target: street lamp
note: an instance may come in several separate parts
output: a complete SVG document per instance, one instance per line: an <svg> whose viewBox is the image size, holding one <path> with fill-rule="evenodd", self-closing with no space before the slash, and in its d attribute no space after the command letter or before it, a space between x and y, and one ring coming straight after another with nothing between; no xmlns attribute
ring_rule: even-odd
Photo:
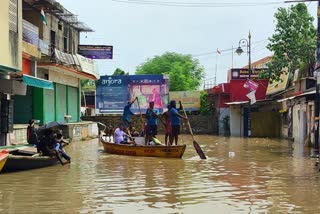
<svg viewBox="0 0 320 214"><path fill-rule="evenodd" d="M248 78L250 81L251 77L251 34L249 31L248 39L241 39L239 42L239 46L236 50L236 52L239 56L244 52L241 46L245 46L247 49L247 53L249 57L248 68ZM251 121L250 117L251 107L251 101L249 98L248 109L247 117L248 124L248 128L247 137L250 137L251 135Z"/></svg>

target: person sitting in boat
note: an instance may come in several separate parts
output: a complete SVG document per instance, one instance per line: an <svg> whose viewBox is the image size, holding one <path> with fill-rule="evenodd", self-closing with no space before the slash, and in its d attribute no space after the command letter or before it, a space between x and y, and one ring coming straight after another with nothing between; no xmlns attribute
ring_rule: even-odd
<svg viewBox="0 0 320 214"><path fill-rule="evenodd" d="M69 163L71 162L71 158L66 152L63 147L65 147L63 146L69 143L66 143L63 139L62 131L60 131L56 134L55 138L56 136L55 142L55 146L54 148L56 152L57 156L58 159L62 165L66 164L60 159L62 158L58 157L60 154L66 161L67 159L67 163Z"/></svg>
<svg viewBox="0 0 320 214"><path fill-rule="evenodd" d="M132 105L135 101L136 99L137 101L137 96L133 101L126 103L128 104L124 107L122 119L125 127L128 128L130 125L130 119L131 115L135 115L134 114L131 110L132 109L130 109Z"/></svg>
<svg viewBox="0 0 320 214"><path fill-rule="evenodd" d="M139 132L135 130L137 129L136 128L132 126L130 126L129 129L129 131L132 137L138 137L139 136Z"/></svg>
<svg viewBox="0 0 320 214"><path fill-rule="evenodd" d="M37 151L39 154L40 150L39 145L39 140L37 132L37 128L35 126L35 121L36 120L33 119L29 120L28 124L29 124L27 128L27 142L30 144L32 144L36 146L37 147Z"/></svg>
<svg viewBox="0 0 320 214"><path fill-rule="evenodd" d="M39 144L40 150L43 156L55 156L56 154L55 149L54 151L55 141L55 137L56 137L52 130L48 129L46 130L44 130L40 133L42 133L40 136L40 140Z"/></svg>
<svg viewBox="0 0 320 214"><path fill-rule="evenodd" d="M152 139L156 137L157 133L157 121L158 115L155 113L154 108L154 102L150 102L149 105L149 107L146 112L147 125L146 130L146 134L145 145L149 145L149 142L153 140Z"/></svg>
<svg viewBox="0 0 320 214"><path fill-rule="evenodd" d="M114 143L119 144L131 144L135 143L131 140L131 136L129 135L125 132L126 130L125 126L122 124L120 124L119 127L116 128L114 134Z"/></svg>

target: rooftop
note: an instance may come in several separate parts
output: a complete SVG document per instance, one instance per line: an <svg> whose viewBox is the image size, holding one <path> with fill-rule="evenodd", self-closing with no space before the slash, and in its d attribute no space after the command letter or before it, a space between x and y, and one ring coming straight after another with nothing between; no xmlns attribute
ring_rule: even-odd
<svg viewBox="0 0 320 214"><path fill-rule="evenodd" d="M46 14L47 13L48 13L53 15L57 17L70 25L81 32L93 32L93 29L92 29L84 23L78 20L78 17L65 8L58 2L54 0L22 0L31 7L36 9L40 11L42 8Z"/></svg>

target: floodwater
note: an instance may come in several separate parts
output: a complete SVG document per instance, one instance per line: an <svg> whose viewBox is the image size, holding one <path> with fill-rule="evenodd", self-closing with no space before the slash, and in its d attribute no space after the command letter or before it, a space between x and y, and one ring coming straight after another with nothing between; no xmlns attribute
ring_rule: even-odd
<svg viewBox="0 0 320 214"><path fill-rule="evenodd" d="M72 157L72 164L63 166L59 165L46 168L22 172L4 174L0 174L0 213L169 213L295 213L318 213L320 209L320 174L315 166L316 160L309 157L308 149L304 150L303 145L291 145L286 141L266 139L254 139L228 138L212 136L194 136L209 159L200 161L192 145L190 135L181 136L188 146L182 159L144 158L112 155L104 153L101 145L97 139L86 141L74 142L66 149Z"/></svg>

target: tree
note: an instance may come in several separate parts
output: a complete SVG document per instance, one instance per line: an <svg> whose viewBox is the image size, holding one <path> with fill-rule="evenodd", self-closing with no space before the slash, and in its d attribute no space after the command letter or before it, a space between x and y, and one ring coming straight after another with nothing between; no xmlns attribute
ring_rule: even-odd
<svg viewBox="0 0 320 214"><path fill-rule="evenodd" d="M287 9L280 7L275 15L276 21L276 28L274 34L269 39L270 43L266 46L273 54L272 61L268 65L268 72L263 74L265 77L269 77L271 81L280 81L280 75L284 72L288 72L292 73L298 68L300 72L300 76L308 76L308 71L310 72L315 61L316 41L316 31L313 22L313 17L308 12L306 5L303 2L298 4L294 5Z"/></svg>
<svg viewBox="0 0 320 214"><path fill-rule="evenodd" d="M170 83L169 90L172 91L179 91L196 90L200 86L202 78L204 77L204 68L202 67L197 59L193 59L191 55L185 55L172 52L168 52L160 56L156 56L152 59L148 59L146 62L138 66L137 69L136 74L165 74L169 76Z"/></svg>
<svg viewBox="0 0 320 214"><path fill-rule="evenodd" d="M208 93L205 91L201 91L200 98L200 113L203 115L207 115L211 112L211 108L210 104L208 100Z"/></svg>
<svg viewBox="0 0 320 214"><path fill-rule="evenodd" d="M96 88L96 81L88 79L84 79L86 80L82 80L80 81L81 87L82 90L85 91L95 90Z"/></svg>
<svg viewBox="0 0 320 214"><path fill-rule="evenodd" d="M125 71L119 68L116 68L116 69L112 75L114 76L119 75L129 75L129 72L125 72Z"/></svg>

